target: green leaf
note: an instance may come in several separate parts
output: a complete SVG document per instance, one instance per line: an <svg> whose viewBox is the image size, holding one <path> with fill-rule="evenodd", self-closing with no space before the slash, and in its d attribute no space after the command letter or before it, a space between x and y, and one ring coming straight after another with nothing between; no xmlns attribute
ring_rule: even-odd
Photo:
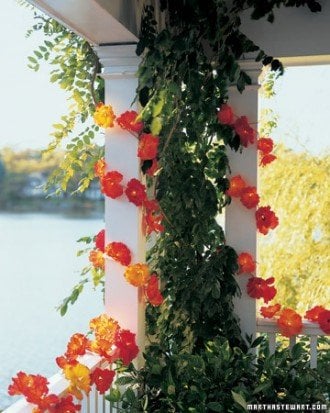
<svg viewBox="0 0 330 413"><path fill-rule="evenodd" d="M221 404L217 402L211 402L207 404L207 406L211 411L218 412L223 412L223 408Z"/></svg>
<svg viewBox="0 0 330 413"><path fill-rule="evenodd" d="M246 412L247 410L247 403L243 396L240 394L233 391L231 391L232 396L235 402L241 406Z"/></svg>
<svg viewBox="0 0 330 413"><path fill-rule="evenodd" d="M154 117L151 124L151 133L154 135L158 135L160 132L162 128L162 121L160 117Z"/></svg>
<svg viewBox="0 0 330 413"><path fill-rule="evenodd" d="M120 401L121 395L121 393L119 389L117 388L111 388L109 394L105 396L105 399L110 402L116 402Z"/></svg>

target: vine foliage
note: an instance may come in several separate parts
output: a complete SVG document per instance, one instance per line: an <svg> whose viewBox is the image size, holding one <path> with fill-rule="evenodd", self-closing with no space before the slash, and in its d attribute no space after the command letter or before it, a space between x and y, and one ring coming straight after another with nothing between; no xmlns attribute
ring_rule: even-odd
<svg viewBox="0 0 330 413"><path fill-rule="evenodd" d="M235 84L241 93L251 80L238 63L251 54L278 75L284 71L281 63L263 51L240 31L241 15L248 7L254 20L265 16L271 23L274 19L274 8L282 6L291 7L308 6L312 12L320 11L320 3L314 0L235 0L231 3L221 0L160 0L160 6L166 22L165 27L158 31L153 8L149 5L145 6L137 52L143 58L138 73L137 97L143 109L141 115L148 131L160 137L159 158L160 170L154 182L150 183L164 215L164 231L148 254L149 265L161 278L164 303L160 308L147 307L147 333L149 342L145 354L145 367L138 371L131 365L128 373L117 381L118 385L129 384L137 389L137 395L130 389L121 397L119 389L112 389L107 399L114 401L121 399L123 410L134 412L218 412L233 413L245 411L247 402L300 402L303 395L305 403L322 400L325 387L324 381L306 366L308 362L302 345L297 345L294 352L279 351L271 357L261 337L254 342L241 336L239 321L233 312L233 298L240 293L235 278L238 267L236 252L226 242L223 230L216 219L231 199L224 194L228 187L227 175L230 171L227 149L241 150L240 140L232 127L218 123L216 115L219 107L228 100L228 87ZM48 59L50 49L58 54L53 62L56 66L52 80L71 92L76 106L73 112L56 127L54 147L73 129L73 120L80 112L82 122L93 109L93 94L87 85L94 82L95 56L86 42L75 43L77 37L64 29L59 29L54 22L46 19L40 25L47 34L55 34L55 43L46 43L31 63L37 68L39 58ZM75 138L68 146L68 163L62 170L86 167L86 162L77 163L81 149L88 155L90 140L84 137L95 132L90 130ZM250 347L261 347L258 360L248 351ZM97 93L101 96L102 84L98 82ZM73 58L73 48L82 52ZM149 167L145 161L142 166L143 172ZM68 54L73 60L67 62Z"/></svg>

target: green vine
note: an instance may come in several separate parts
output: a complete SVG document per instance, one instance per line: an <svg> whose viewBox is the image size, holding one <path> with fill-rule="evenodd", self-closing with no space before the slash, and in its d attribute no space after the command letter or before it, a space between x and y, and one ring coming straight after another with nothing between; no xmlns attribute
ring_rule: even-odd
<svg viewBox="0 0 330 413"><path fill-rule="evenodd" d="M166 26L159 31L152 6L145 5L137 54L143 57L138 72L139 85L137 91L138 100L143 108L141 115L147 131L160 136L159 158L160 170L155 182L149 182L165 216L164 230L148 254L149 264L162 280L162 290L165 300L161 307L147 306L147 334L149 342L145 354L145 367L138 371L131 365L118 384L131 385L122 396L118 388L112 389L107 398L114 402L121 400L123 411L138 412L216 412L233 413L246 411L247 402L311 402L323 401L326 385L322 377L307 367L308 361L303 346L299 343L291 353L287 350L278 350L272 357L262 337L254 341L241 335L239 321L234 313L233 300L240 292L234 276L238 269L236 252L227 244L223 230L216 219L231 199L224 194L228 187L227 175L230 169L226 148L240 150L240 140L233 128L219 123L216 115L220 106L228 100L228 88L235 84L241 93L251 80L238 63L252 54L272 70L268 84L284 71L281 63L263 51L240 31L241 13L250 7L252 19L266 17L271 23L274 19L274 7L289 7L308 6L313 13L321 10L316 0L235 0L231 3L221 0L160 0L161 9L165 16ZM94 53L88 44L50 19L43 18L34 29L43 29L47 36L54 36L53 40L45 43L30 61L33 68L37 70L40 59L48 60L53 51L56 55L51 62L57 66L52 75L52 80L70 92L75 108L55 127L54 138L49 150L56 148L73 131L77 116L84 123L102 94L103 84L95 78L97 63ZM67 145L67 157L53 182L60 182L65 191L68 175L84 170L87 180L80 183L81 190L89 183L92 161L96 158L92 141L96 127L90 126ZM65 310L78 296L83 283L69 301L63 303ZM258 347L259 355L257 359L250 350ZM143 172L149 166L145 163L142 167Z"/></svg>

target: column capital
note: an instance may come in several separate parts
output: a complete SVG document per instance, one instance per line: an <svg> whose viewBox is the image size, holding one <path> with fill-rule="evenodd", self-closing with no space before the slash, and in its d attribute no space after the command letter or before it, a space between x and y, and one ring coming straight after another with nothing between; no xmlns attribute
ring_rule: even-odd
<svg viewBox="0 0 330 413"><path fill-rule="evenodd" d="M103 68L102 73L100 74L103 78L114 77L135 77L138 66L141 60L141 58L136 55L136 44L123 44L119 45L109 45L99 46L93 47L100 60L100 62Z"/></svg>

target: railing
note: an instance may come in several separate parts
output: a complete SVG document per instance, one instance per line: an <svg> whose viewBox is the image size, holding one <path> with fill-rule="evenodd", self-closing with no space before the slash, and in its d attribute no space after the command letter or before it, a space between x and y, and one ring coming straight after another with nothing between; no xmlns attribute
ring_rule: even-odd
<svg viewBox="0 0 330 413"><path fill-rule="evenodd" d="M83 399L81 413L116 413L120 410L118 403L113 403L106 401L104 395L99 394L94 386L89 395ZM310 343L310 365L313 369L317 367L317 338L326 334L320 329L316 323L305 321L303 324L303 329L300 335L308 336ZM270 353L274 353L276 348L277 339L281 335L276 324L276 320L272 319L257 319L257 333L267 333L269 340ZM68 386L67 380L59 373L52 376L49 380L49 392L60 396L64 395ZM32 413L33 405L28 403L23 399L21 399L2 412L5 413ZM79 361L87 366L91 369L102 366L102 361L100 357L90 354L81 357ZM289 346L292 347L296 343L297 337L290 338Z"/></svg>
<svg viewBox="0 0 330 413"><path fill-rule="evenodd" d="M302 331L299 335L305 336L309 336L310 347L310 368L317 368L317 338L320 336L325 336L326 334L319 328L317 324L312 322L304 321ZM269 345L270 353L273 354L276 348L277 339L280 334L279 330L276 323L276 320L272 319L257 319L257 333L267 333L269 340ZM289 347L292 348L297 340L297 336L292 336L289 341Z"/></svg>
<svg viewBox="0 0 330 413"><path fill-rule="evenodd" d="M117 413L119 405L116 403L111 403L105 400L104 395L100 395L94 386L88 396L83 398L82 404L81 413ZM64 396L68 387L68 382L59 372L49 379L49 393ZM23 399L20 399L2 412L4 413L32 413L34 405L27 402ZM102 360L99 356L88 354L80 358L79 362L87 366L92 370L103 365Z"/></svg>

